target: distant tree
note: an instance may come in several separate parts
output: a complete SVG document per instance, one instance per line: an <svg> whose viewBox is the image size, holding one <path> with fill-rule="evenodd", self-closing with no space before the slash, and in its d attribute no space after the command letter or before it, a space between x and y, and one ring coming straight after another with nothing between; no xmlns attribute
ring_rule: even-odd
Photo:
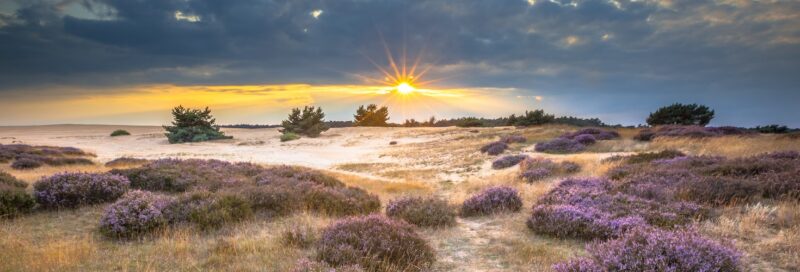
<svg viewBox="0 0 800 272"><path fill-rule="evenodd" d="M456 122L456 126L461 127L480 127L484 126L484 122L480 119L473 117L465 117L467 118L462 118L457 120Z"/></svg>
<svg viewBox="0 0 800 272"><path fill-rule="evenodd" d="M429 127L435 126L436 122L436 118L433 116L431 116L428 121L424 122L423 125L424 126L431 126Z"/></svg>
<svg viewBox="0 0 800 272"><path fill-rule="evenodd" d="M510 125L519 126L527 126L540 125L554 122L555 117L553 116L555 115L547 114L542 110L540 108L539 110L529 111L525 111L524 115L518 116L513 115L508 118L506 123ZM513 122L511 121L513 118Z"/></svg>
<svg viewBox="0 0 800 272"><path fill-rule="evenodd" d="M510 126L514 126L518 120L515 114L512 114L508 117L506 125Z"/></svg>
<svg viewBox="0 0 800 272"><path fill-rule="evenodd" d="M787 133L791 130L786 126L782 125L773 124L771 125L761 126L757 126L752 130L756 130L760 133L771 134L780 134Z"/></svg>
<svg viewBox="0 0 800 272"><path fill-rule="evenodd" d="M404 127L418 127L422 125L421 123L412 118L413 119L406 119L403 124Z"/></svg>
<svg viewBox="0 0 800 272"><path fill-rule="evenodd" d="M288 116L287 119L282 121L282 126L284 128L279 131L285 134L290 133L300 135L304 135L308 137L318 137L323 132L329 129L324 120L325 115L320 107L307 106L302 109L294 108Z"/></svg>
<svg viewBox="0 0 800 272"><path fill-rule="evenodd" d="M561 116L563 117L558 117L554 119L554 123L571 125L584 127L588 126L595 127L599 127L608 126L607 124L603 123L600 119L596 118L580 118L569 116Z"/></svg>
<svg viewBox="0 0 800 272"><path fill-rule="evenodd" d="M378 108L376 104L369 104L366 108L362 105L358 108L354 116L355 122L355 126L387 126L388 117L389 113L387 107L382 107Z"/></svg>
<svg viewBox="0 0 800 272"><path fill-rule="evenodd" d="M207 106L204 110L187 108L179 106L172 109L172 114L174 119L171 126L163 126L167 133L165 133L170 143L196 142L220 139L229 139L233 137L224 135L215 124L215 120Z"/></svg>
<svg viewBox="0 0 800 272"><path fill-rule="evenodd" d="M696 125L705 126L714 118L714 111L704 105L692 104L684 104L676 103L669 106L660 108L655 112L651 113L647 119L647 123L652 126L663 125Z"/></svg>

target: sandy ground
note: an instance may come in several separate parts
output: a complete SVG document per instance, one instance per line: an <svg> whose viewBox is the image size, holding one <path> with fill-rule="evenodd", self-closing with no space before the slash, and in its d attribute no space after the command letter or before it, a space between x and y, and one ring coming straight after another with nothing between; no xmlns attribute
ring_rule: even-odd
<svg viewBox="0 0 800 272"><path fill-rule="evenodd" d="M222 129L227 134L235 137L231 140L223 140L199 143L177 144L169 144L166 139L163 128L155 126L72 125L0 127L0 143L4 144L19 143L33 145L71 146L95 153L99 162L104 162L123 156L149 159L166 158L208 158L259 163L300 165L319 168L329 168L334 165L351 162L389 162L381 157L381 152L390 147L390 141L397 141L400 145L430 141L434 136L420 136L416 133L408 133L408 129L398 128L332 128L316 139L303 138L295 141L281 143L279 139L280 134L276 128L262 129ZM115 129L125 129L133 135L127 136L110 137L109 134ZM416 130L435 130L438 128L421 128Z"/></svg>

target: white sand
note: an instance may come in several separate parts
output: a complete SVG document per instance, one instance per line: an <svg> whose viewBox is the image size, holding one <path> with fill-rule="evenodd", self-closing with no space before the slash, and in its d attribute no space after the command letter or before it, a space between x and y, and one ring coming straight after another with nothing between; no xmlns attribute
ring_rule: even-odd
<svg viewBox="0 0 800 272"><path fill-rule="evenodd" d="M389 146L389 141L398 141L400 144L433 140L432 138L403 133L403 128L336 128L328 130L320 138L306 138L282 143L279 139L280 134L276 128L264 129L222 129L227 134L235 139L197 143L179 144L169 144L166 139L163 128L154 126L75 125L0 127L0 144L20 143L34 145L71 146L95 153L99 162L104 162L124 156L149 159L166 158L210 158L231 161L240 161L261 163L301 165L320 168L329 168L337 163L385 161L385 158L380 158L379 153ZM109 134L116 129L125 129L133 135L128 136L110 137Z"/></svg>

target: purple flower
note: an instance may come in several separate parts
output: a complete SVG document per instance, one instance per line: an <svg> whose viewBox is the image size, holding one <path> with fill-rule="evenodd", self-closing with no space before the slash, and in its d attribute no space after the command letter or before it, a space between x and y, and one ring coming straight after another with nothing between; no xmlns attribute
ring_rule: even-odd
<svg viewBox="0 0 800 272"><path fill-rule="evenodd" d="M100 203L112 201L118 198L129 189L130 183L127 178L119 175L102 173L62 173L41 179L34 184L34 195L38 203L47 208L70 207L70 208L82 205Z"/></svg>
<svg viewBox="0 0 800 272"><path fill-rule="evenodd" d="M494 186L486 189L464 201L461 208L461 216L470 216L487 215L502 212L515 212L519 211L522 205L522 201L518 194L517 190L513 188L504 186Z"/></svg>

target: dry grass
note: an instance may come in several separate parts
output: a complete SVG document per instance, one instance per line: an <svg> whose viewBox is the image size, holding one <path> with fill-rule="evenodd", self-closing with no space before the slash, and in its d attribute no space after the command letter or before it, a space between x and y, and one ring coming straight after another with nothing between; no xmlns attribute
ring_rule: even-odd
<svg viewBox="0 0 800 272"><path fill-rule="evenodd" d="M729 157L738 157L749 156L767 152L792 150L796 150L800 151L800 140L796 139L792 139L778 135L757 135L753 136L732 136L705 138L683 138L667 137L657 138L651 143L649 148L653 150L676 149L689 154L698 155L719 155Z"/></svg>

